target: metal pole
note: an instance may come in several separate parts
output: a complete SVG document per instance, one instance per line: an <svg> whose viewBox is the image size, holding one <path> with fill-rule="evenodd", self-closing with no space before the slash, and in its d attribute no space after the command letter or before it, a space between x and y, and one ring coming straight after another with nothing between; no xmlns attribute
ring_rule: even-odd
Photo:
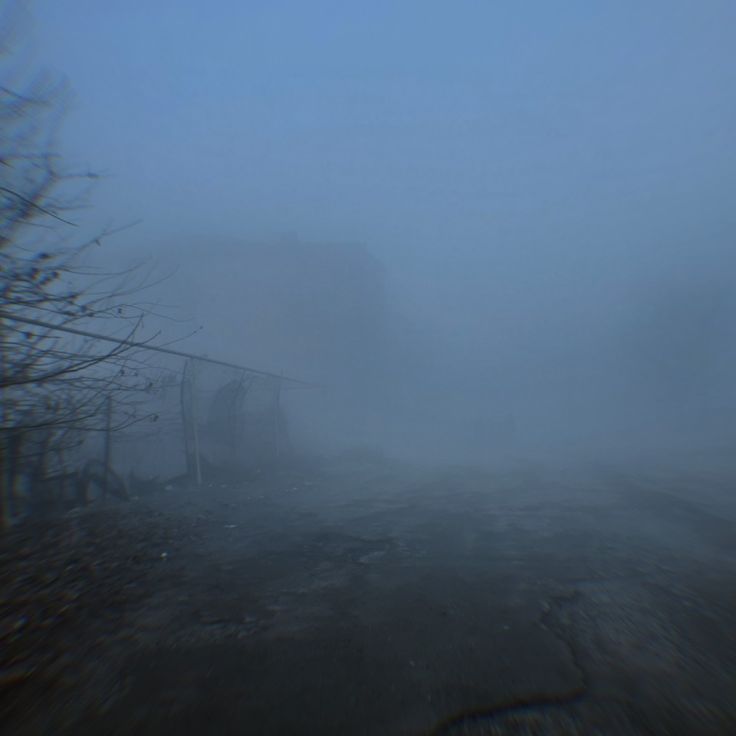
<svg viewBox="0 0 736 736"><path fill-rule="evenodd" d="M275 438L275 448L277 461L281 456L281 434L282 430L281 423L281 411L280 402L281 388L282 384L280 379L276 385L275 389L274 404L274 416Z"/></svg>
<svg viewBox="0 0 736 736"><path fill-rule="evenodd" d="M253 374L276 378L305 387L318 388L318 385L293 378L282 376L278 374L211 358L200 356L194 354L153 345L143 342L115 338L101 334L66 326L62 326L40 320L8 314L0 312L0 320L7 318L20 323L38 326L43 328L101 340L132 348L142 349L201 361L246 371Z"/></svg>
<svg viewBox="0 0 736 736"><path fill-rule="evenodd" d="M196 409L196 398L195 394L197 369L193 359L191 363L192 368L191 375L191 388L190 392L191 404L191 414L195 462L196 482L198 487L201 487L202 481L199 440L198 425L198 417Z"/></svg>
<svg viewBox="0 0 736 736"><path fill-rule="evenodd" d="M103 494L107 496L109 489L109 482L111 458L112 440L112 397L108 395L106 401L106 426L104 438L104 464L103 487Z"/></svg>

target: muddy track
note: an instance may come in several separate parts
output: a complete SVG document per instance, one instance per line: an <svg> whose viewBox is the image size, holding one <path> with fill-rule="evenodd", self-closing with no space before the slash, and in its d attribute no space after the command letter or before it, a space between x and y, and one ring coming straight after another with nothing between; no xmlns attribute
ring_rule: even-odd
<svg viewBox="0 0 736 736"><path fill-rule="evenodd" d="M578 675L578 684L571 688L557 693L530 694L487 708L455 715L443 721L431 732L431 736L457 736L461 734L504 732L503 722L513 718L516 726L520 725L519 721L545 719L550 712L564 710L578 705L587 697L590 687L589 676L581 661L575 641L567 629L559 624L558 615L562 607L575 603L583 596L579 590L552 596L544 602L539 620L539 625L550 632L562 643L569 653L570 658ZM566 729L571 728L567 716L564 714L551 720L561 720L560 727ZM571 733L568 729L563 733Z"/></svg>

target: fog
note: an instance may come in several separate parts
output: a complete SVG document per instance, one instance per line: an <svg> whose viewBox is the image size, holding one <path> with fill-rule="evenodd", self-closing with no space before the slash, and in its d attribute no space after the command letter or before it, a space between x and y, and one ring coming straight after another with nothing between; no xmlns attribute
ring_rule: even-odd
<svg viewBox="0 0 736 736"><path fill-rule="evenodd" d="M731 0L487 0L372 2L247 0L0 0L0 730L19 736L42 734L409 736L736 734L736 104L736 4Z"/></svg>
<svg viewBox="0 0 736 736"><path fill-rule="evenodd" d="M591 456L731 443L736 415L733 256L735 171L734 6L729 2L573 3L218 3L172 2L149 3L39 0L34 6L33 54L39 63L68 76L76 95L63 127L63 153L72 162L103 174L84 216L86 227L136 224L108 241L95 256L104 265L150 260L170 276L155 294L198 332L181 345L190 350L320 383L319 391L290 400L293 428L316 445L358 445L415 459L491 462L512 455ZM186 333L189 326L163 324L164 335Z"/></svg>

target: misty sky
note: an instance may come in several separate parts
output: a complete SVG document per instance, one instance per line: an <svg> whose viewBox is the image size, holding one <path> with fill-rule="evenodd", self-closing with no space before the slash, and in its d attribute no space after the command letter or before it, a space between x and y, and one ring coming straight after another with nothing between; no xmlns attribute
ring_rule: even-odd
<svg viewBox="0 0 736 736"><path fill-rule="evenodd" d="M401 307L444 336L460 360L470 357L482 368L491 358L518 376L520 366L545 360L551 367L573 353L607 359L611 344L644 345L631 326L641 306L644 324L661 334L657 321L672 301L686 316L701 294L730 288L736 193L736 5L730 0L650 0L542 2L247 2L237 1L36 0L36 37L40 61L68 76L77 96L63 133L69 157L108 175L96 193L91 217L118 222L144 220L126 239L140 247L167 236L258 238L294 233L307 240L362 240L387 266ZM484 339L495 348L477 351Z"/></svg>
<svg viewBox="0 0 736 736"><path fill-rule="evenodd" d="M66 73L77 93L76 109L69 117L64 139L75 156L111 176L96 201L117 218L142 217L149 226L260 231L296 231L307 237L361 238L389 254L397 249L451 266L456 257L493 257L493 251L546 249L575 241L601 250L648 223L663 239L710 222L714 211L722 218L733 189L736 7L732 2L456 2L213 2L109 0L37 0L37 34L45 63Z"/></svg>

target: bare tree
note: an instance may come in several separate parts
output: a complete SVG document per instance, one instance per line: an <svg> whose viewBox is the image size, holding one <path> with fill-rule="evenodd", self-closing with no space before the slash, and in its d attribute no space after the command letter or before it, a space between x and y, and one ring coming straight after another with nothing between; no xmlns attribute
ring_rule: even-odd
<svg viewBox="0 0 736 736"><path fill-rule="evenodd" d="M21 464L32 464L41 473L50 448L59 450L78 442L82 433L109 430L140 419L140 401L132 398L153 385L139 349L129 347L146 313L146 307L134 300L149 279L136 268L122 273L99 273L85 266L85 255L111 232L103 232L81 241L73 237L80 230L74 217L95 174L66 170L54 146L59 119L65 107L67 91L63 82L46 74L18 74L14 69L12 33L0 37L0 392L0 521L8 524L14 479ZM105 348L106 343L67 331L72 327L98 330L123 338L124 343ZM12 28L20 6L16 3L0 2L0 27ZM118 410L111 428L109 409L113 397Z"/></svg>

